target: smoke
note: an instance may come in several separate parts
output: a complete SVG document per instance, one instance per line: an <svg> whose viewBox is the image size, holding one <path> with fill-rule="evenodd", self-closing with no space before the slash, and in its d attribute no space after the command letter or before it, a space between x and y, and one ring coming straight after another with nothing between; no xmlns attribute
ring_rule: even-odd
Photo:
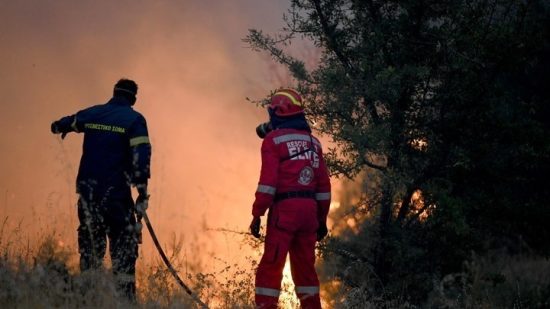
<svg viewBox="0 0 550 309"><path fill-rule="evenodd" d="M11 222L19 223L30 236L54 229L63 237L75 241L77 223L74 184L81 152L82 135L71 134L63 141L49 133L50 122L94 104L102 104L110 98L113 84L121 77L133 78L139 85L138 99L135 108L147 118L153 150L150 215L161 239L166 239L172 235L196 235L211 248L217 248L220 258L229 260L240 253L229 244L219 245L226 240L215 233L202 231L204 226L243 230L247 227L260 167L260 141L254 134L254 127L265 118L264 111L245 101L245 97L262 97L276 86L269 82L268 63L241 42L248 28L278 29L287 1L250 0L220 1L144 1L0 1L0 91L1 95L0 110L0 218L9 217Z"/></svg>

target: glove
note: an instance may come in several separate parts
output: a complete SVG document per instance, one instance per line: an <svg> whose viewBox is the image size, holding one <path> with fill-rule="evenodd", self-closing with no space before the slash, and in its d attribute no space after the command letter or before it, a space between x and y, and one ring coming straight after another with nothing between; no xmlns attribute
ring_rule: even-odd
<svg viewBox="0 0 550 309"><path fill-rule="evenodd" d="M64 139L66 136L68 132L64 132L60 131L59 126L59 121L54 121L51 125L51 132L54 134L61 134L61 138Z"/></svg>
<svg viewBox="0 0 550 309"><path fill-rule="evenodd" d="M53 134L57 134L62 133L59 130L58 125L58 121L54 121L51 125L51 131Z"/></svg>
<svg viewBox="0 0 550 309"><path fill-rule="evenodd" d="M136 184L136 186L139 196L148 196L147 191L148 193L147 187L147 183L138 183L140 184Z"/></svg>
<svg viewBox="0 0 550 309"><path fill-rule="evenodd" d="M326 222L319 222L319 226L317 230L317 241L321 241L324 237L325 238L328 233L328 228L327 230Z"/></svg>
<svg viewBox="0 0 550 309"><path fill-rule="evenodd" d="M139 195L136 200L136 206L135 204L136 213L138 221L140 221L142 217L143 217L148 206L149 195L145 194L139 194Z"/></svg>
<svg viewBox="0 0 550 309"><path fill-rule="evenodd" d="M253 217L252 221L250 225L250 231L252 235L256 238L260 238L260 229L261 221L260 217Z"/></svg>
<svg viewBox="0 0 550 309"><path fill-rule="evenodd" d="M138 244L142 244L142 229L143 227L141 222L139 221L137 222L136 222L135 226L134 226L136 238Z"/></svg>

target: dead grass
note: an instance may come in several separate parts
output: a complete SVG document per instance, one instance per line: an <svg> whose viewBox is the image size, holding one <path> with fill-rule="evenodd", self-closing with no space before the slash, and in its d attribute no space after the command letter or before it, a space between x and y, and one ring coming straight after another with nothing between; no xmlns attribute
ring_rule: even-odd
<svg viewBox="0 0 550 309"><path fill-rule="evenodd" d="M198 308L194 302L174 280L160 259L154 259L148 263L142 260L137 267L138 304L131 304L117 294L107 262L104 270L79 273L77 265L77 250L60 242L52 231L35 246L26 241L17 227L7 231L5 221L0 227L0 308ZM508 256L504 254L495 254L490 257L473 257L461 273L449 275L441 279L434 279L435 288L422 308L550 308L550 260L530 255L522 256ZM182 240L174 238L169 249L171 260L177 270L186 269L180 275L202 301L212 308L254 308L254 271L257 265L257 257L247 257L246 267L217 258L218 269L211 272L203 272L200 260L187 259L182 252ZM351 288L335 281L324 283L322 294L326 308L420 308L405 302L406 295L381 298L369 293L368 286ZM287 286L280 303L280 308L298 308L299 304L293 296L291 288ZM242 245L257 250L261 250L261 241L240 235Z"/></svg>
<svg viewBox="0 0 550 309"><path fill-rule="evenodd" d="M130 304L116 292L113 277L109 269L109 263L105 263L105 270L79 273L77 250L64 244L57 239L54 231L43 237L36 246L32 246L29 241L25 241L20 230L16 228L7 232L5 222L0 228L0 308L193 308L197 307L189 295L179 286L160 259L154 259L148 263L142 260L138 263L136 273L138 292L138 304ZM186 269L186 275L179 275L200 298L212 308L253 308L254 273L255 263L250 257L250 266L246 268L219 260L222 265L221 269L211 273L202 272L201 260L183 258L182 249L182 240L174 238L169 246L170 259L176 269Z"/></svg>

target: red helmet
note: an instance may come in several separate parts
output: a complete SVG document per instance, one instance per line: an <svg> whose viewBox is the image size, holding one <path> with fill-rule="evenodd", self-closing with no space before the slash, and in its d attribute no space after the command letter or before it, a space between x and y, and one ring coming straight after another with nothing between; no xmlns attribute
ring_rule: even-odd
<svg viewBox="0 0 550 309"><path fill-rule="evenodd" d="M284 117L287 116L297 115L298 114L303 113L302 99L300 94L294 89L285 88L277 91L271 98L269 108L274 111L275 115Z"/></svg>

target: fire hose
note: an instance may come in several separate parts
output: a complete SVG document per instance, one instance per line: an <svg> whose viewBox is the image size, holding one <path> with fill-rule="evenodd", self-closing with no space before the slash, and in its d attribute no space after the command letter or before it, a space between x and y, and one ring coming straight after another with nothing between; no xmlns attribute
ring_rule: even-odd
<svg viewBox="0 0 550 309"><path fill-rule="evenodd" d="M203 302L200 299L183 281L179 276L167 257L159 242L154 230L145 210L142 211L142 215L155 246L161 257L164 263L172 275L178 283L186 292L200 307L204 309L208 309L208 306ZM66 152L61 141L68 134L64 132L61 136L60 144L63 154L66 155ZM137 222L141 223L141 218L139 217ZM72 166L68 166L72 169ZM138 241L141 243L141 240Z"/></svg>
<svg viewBox="0 0 550 309"><path fill-rule="evenodd" d="M178 283L186 292L200 307L204 309L208 309L208 306L200 300L198 296L187 286L179 276L167 257L162 248L155 233L150 221L147 215L146 211L143 211L143 218L153 241L155 246L157 249L164 263L172 275Z"/></svg>

